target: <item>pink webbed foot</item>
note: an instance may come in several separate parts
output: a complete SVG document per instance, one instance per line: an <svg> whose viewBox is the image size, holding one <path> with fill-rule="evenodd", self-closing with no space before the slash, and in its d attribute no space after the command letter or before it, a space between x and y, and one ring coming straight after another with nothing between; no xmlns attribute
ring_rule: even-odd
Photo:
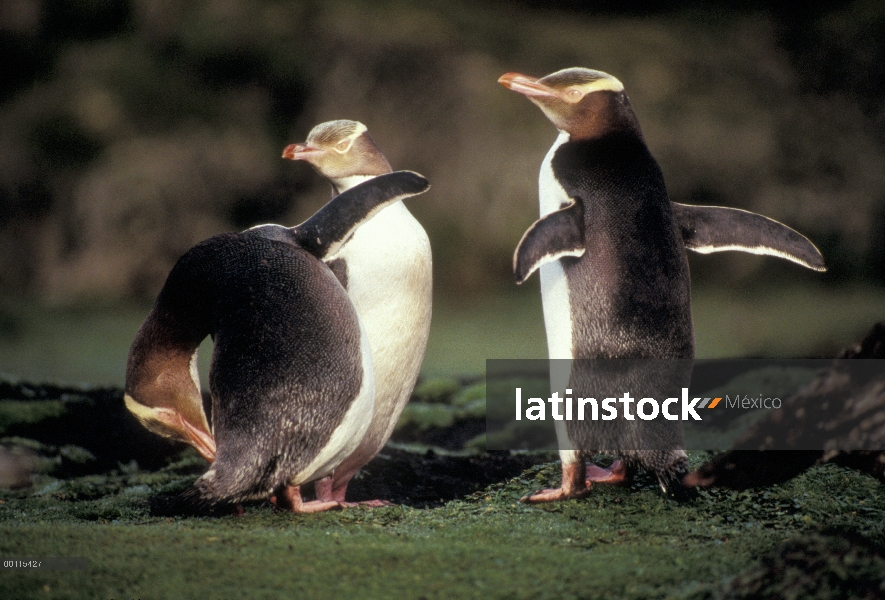
<svg viewBox="0 0 885 600"><path fill-rule="evenodd" d="M371 508L377 508L389 506L394 506L394 503L384 500L376 499L374 500L363 501L357 502L342 502L342 506L350 508L355 507L359 507L361 506Z"/></svg>
<svg viewBox="0 0 885 600"><path fill-rule="evenodd" d="M621 460L615 460L608 469L596 465L591 463L586 463L586 481L589 488L590 482L597 483L602 483L614 485L628 483L630 479L626 467Z"/></svg>
<svg viewBox="0 0 885 600"><path fill-rule="evenodd" d="M317 500L324 501L330 501L344 503L347 486L349 481L335 488L335 481L333 476L327 476L315 481L314 486Z"/></svg>
<svg viewBox="0 0 885 600"><path fill-rule="evenodd" d="M520 499L520 503L531 504L535 504L561 501L564 500L587 498L592 492L589 486L579 490L574 490L568 491L561 487L560 488L540 490L525 496Z"/></svg>
<svg viewBox="0 0 885 600"><path fill-rule="evenodd" d="M560 488L539 490L520 499L520 503L533 504L562 501L562 500L586 498L591 494L591 482L586 478L585 465L580 459L577 463L562 463L562 482Z"/></svg>
<svg viewBox="0 0 885 600"><path fill-rule="evenodd" d="M327 476L315 482L315 489L318 501L333 502L337 502L343 507L349 508L362 506L371 508L375 508L387 506L393 506L393 503L383 500L371 500L359 502L345 502L345 496L350 477L343 484L339 482L336 488L334 476Z"/></svg>
<svg viewBox="0 0 885 600"><path fill-rule="evenodd" d="M286 486L279 495L271 496L270 500L279 511L287 511L298 514L313 513L342 508L342 504L335 501L327 501L319 500L304 502L301 495L299 486Z"/></svg>

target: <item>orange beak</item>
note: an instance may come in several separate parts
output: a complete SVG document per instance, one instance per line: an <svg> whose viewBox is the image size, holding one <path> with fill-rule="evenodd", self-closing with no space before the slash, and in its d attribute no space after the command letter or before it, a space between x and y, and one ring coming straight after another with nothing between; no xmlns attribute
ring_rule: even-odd
<svg viewBox="0 0 885 600"><path fill-rule="evenodd" d="M311 157L321 154L325 151L323 149L315 148L303 143L297 144L289 144L284 150L282 154L282 158L293 160L307 160Z"/></svg>
<svg viewBox="0 0 885 600"><path fill-rule="evenodd" d="M497 81L509 89L530 97L559 97L559 94L553 89L539 82L537 78L527 76L517 73L505 73Z"/></svg>
<svg viewBox="0 0 885 600"><path fill-rule="evenodd" d="M183 426L183 430L188 438L189 443L194 447L203 458L209 462L214 462L216 455L216 443L212 435L205 431L200 427L196 427L186 421L182 417L181 422Z"/></svg>
<svg viewBox="0 0 885 600"><path fill-rule="evenodd" d="M205 430L202 425L195 425L190 422L176 408L155 408L154 412L156 419L171 430L177 433L180 440L190 444L196 449L201 456L209 462L214 462L216 455L216 443L212 434Z"/></svg>

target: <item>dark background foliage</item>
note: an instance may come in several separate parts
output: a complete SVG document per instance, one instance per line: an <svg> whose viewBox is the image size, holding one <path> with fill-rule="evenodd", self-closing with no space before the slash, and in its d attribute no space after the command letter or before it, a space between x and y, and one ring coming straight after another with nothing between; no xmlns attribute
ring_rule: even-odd
<svg viewBox="0 0 885 600"><path fill-rule="evenodd" d="M582 65L610 71L624 81L676 201L725 204L758 210L798 227L820 245L830 263L829 282L861 279L885 282L885 253L881 239L885 208L884 38L885 12L877 2L776 3L675 1L662 3L502 2L425 3L340 1L331 2L120 0L13 0L0 9L0 44L4 74L0 96L0 289L66 299L82 296L153 296L177 255L206 235L268 221L291 223L312 212L326 197L325 185L305 165L283 162L278 154L284 144L302 140L314 123L331 118L363 119L395 167L417 169L431 178L435 191L411 205L433 236L439 286L470 292L509 284L508 255L535 213L534 172L554 132L535 109L495 84L496 76L513 69L540 75L565 66ZM758 265L698 269L702 277L738 280Z"/></svg>

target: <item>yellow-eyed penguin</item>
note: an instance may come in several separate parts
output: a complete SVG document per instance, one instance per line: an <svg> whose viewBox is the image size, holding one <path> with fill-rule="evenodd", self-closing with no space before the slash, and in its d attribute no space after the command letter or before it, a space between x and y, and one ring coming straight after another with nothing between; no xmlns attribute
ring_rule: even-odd
<svg viewBox="0 0 885 600"><path fill-rule="evenodd" d="M815 270L824 270L823 259L811 242L790 228L765 217L736 209L685 205L669 202L661 170L649 151L622 83L610 74L584 68L567 68L539 79L511 72L498 79L505 87L522 94L539 107L560 133L543 161L539 178L540 219L526 231L514 255L514 272L519 284L540 268L544 317L550 359L693 359L694 341L690 302L690 282L685 247L703 253L727 250L737 250L783 257ZM543 490L523 499L528 502L543 502L586 496L590 485L581 450L561 450L563 480L559 489ZM681 479L687 468L687 458L682 447L666 451L644 451L626 459L655 471L665 491L681 496ZM594 480L616 480L624 476L625 467L619 464L614 475L595 470Z"/></svg>
<svg viewBox="0 0 885 600"><path fill-rule="evenodd" d="M214 236L188 250L173 267L152 309L133 341L127 365L125 405L147 428L159 434L190 443L213 465L195 484L196 495L209 502L236 502L274 494L297 512L311 512L336 507L338 502L302 502L298 485L327 476L357 448L370 423L374 404L374 371L368 339L349 296L322 259L338 251L357 229L388 206L428 189L426 179L412 172L394 172L364 183L336 197L302 225L292 228L270 225ZM210 374L213 428L208 428L194 365L198 346L207 335L213 335L214 345Z"/></svg>
<svg viewBox="0 0 885 600"><path fill-rule="evenodd" d="M374 417L359 447L336 470L333 476L317 483L317 498L344 502L347 485L352 477L383 448L412 392L421 367L428 337L431 317L432 267L430 244L425 231L403 202L391 204L353 234L339 251L325 259L347 291L360 317L369 339L375 368L376 397ZM288 145L283 154L284 158L306 161L331 182L334 194L344 193L355 185L391 171L391 167L368 133L365 124L350 120L337 120L319 124L309 132L306 143ZM366 503L376 505L385 503L377 500Z"/></svg>

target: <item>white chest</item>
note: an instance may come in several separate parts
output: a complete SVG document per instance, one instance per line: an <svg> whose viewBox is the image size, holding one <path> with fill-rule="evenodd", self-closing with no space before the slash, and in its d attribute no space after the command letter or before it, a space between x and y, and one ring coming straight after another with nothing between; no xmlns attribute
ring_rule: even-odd
<svg viewBox="0 0 885 600"><path fill-rule="evenodd" d="M368 316L374 308L379 308L388 316L385 320L402 318L402 315L390 314L401 308L407 308L409 303L414 302L414 296L425 293L424 284L429 284L430 270L430 247L426 232L401 201L385 208L358 229L337 255L347 261L348 293L369 330L371 340L374 328Z"/></svg>
<svg viewBox="0 0 885 600"><path fill-rule="evenodd" d="M569 136L566 132L561 132L543 160L539 176L539 200L540 216L542 217L561 208L563 204L571 203L571 200L554 176L551 163L555 153L560 146L569 140Z"/></svg>
<svg viewBox="0 0 885 600"><path fill-rule="evenodd" d="M408 399L421 365L428 337L431 313L432 269L430 244L426 232L402 202L396 202L382 210L359 228L336 256L345 260L347 267L347 291L359 315L371 345L375 368L377 397L376 408L380 420L384 420L386 410L396 415Z"/></svg>
<svg viewBox="0 0 885 600"><path fill-rule="evenodd" d="M365 175L356 175L352 176L348 176L339 178L331 179L331 182L338 191L340 193L345 191L363 182L373 178L375 176Z"/></svg>
<svg viewBox="0 0 885 600"><path fill-rule="evenodd" d="M572 345L572 321L567 280L561 262L559 260L540 266L540 271L542 302L549 359L568 359L573 357ZM568 134L562 131L546 155L541 167L539 178L539 205L541 217L559 209L571 200L554 176L551 163L554 154L559 147L569 139Z"/></svg>

